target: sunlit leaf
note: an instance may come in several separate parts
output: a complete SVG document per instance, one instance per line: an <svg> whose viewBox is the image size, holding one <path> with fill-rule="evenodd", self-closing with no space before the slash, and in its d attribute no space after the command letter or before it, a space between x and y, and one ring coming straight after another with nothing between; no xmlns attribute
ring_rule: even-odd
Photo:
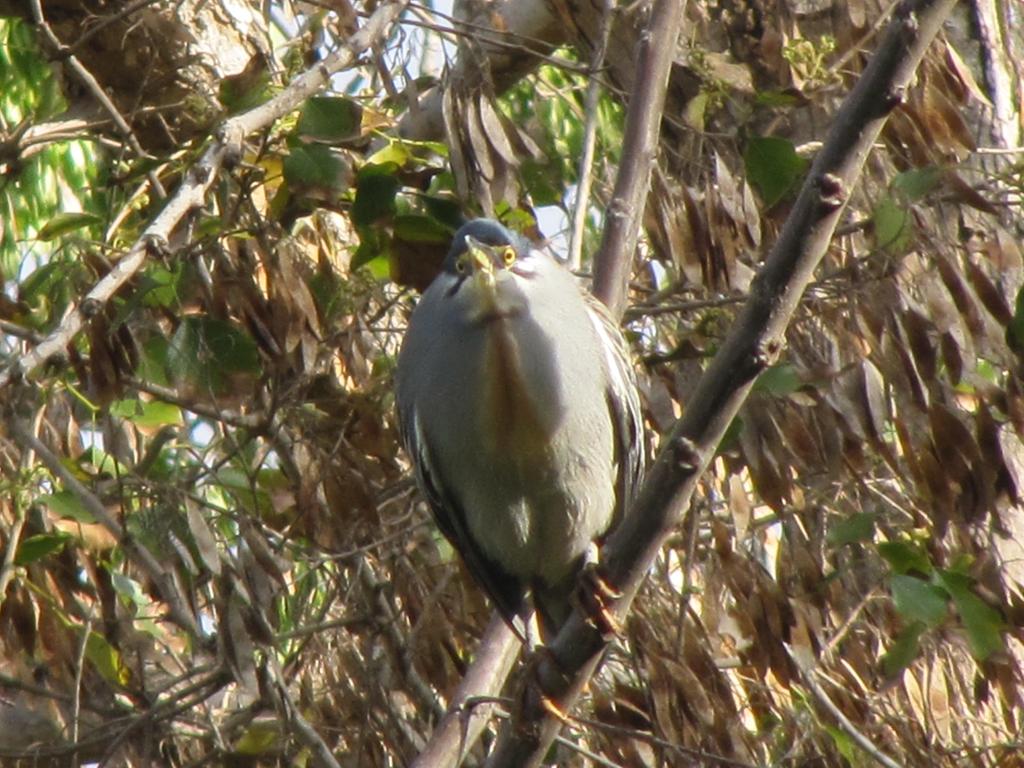
<svg viewBox="0 0 1024 768"><path fill-rule="evenodd" d="M54 493L40 496L35 500L46 506L59 517L74 520L81 523L94 523L95 519L91 513L87 511L78 497L70 491L59 491Z"/></svg>
<svg viewBox="0 0 1024 768"><path fill-rule="evenodd" d="M247 729L234 745L234 751L240 755L261 755L275 748L279 743L281 736L280 726L276 722L256 721Z"/></svg>
<svg viewBox="0 0 1024 768"><path fill-rule="evenodd" d="M912 243L914 233L912 219L909 211L889 196L885 196L876 206L872 214L873 229L877 246L897 253L905 251Z"/></svg>
<svg viewBox="0 0 1024 768"><path fill-rule="evenodd" d="M146 401L138 399L127 399L113 402L109 409L111 414L127 419L144 429L153 429L168 425L176 425L182 423L182 415L179 407L159 400Z"/></svg>
<svg viewBox="0 0 1024 768"><path fill-rule="evenodd" d="M127 685L130 678L129 670L124 664L120 652L115 648L101 635L95 632L90 632L86 642L85 656L102 676L109 682L119 686Z"/></svg>
<svg viewBox="0 0 1024 768"><path fill-rule="evenodd" d="M100 222L99 217L92 214L80 212L62 212L55 215L37 232L37 239L44 241L49 241L61 236L85 227L94 225Z"/></svg>

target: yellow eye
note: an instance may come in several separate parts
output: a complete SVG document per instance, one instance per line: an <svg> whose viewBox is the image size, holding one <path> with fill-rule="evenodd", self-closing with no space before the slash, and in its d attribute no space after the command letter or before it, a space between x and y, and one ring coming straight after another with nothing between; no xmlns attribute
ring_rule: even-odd
<svg viewBox="0 0 1024 768"><path fill-rule="evenodd" d="M509 246L505 248L502 252L502 258L505 265L509 266L516 261L516 254L515 249Z"/></svg>
<svg viewBox="0 0 1024 768"><path fill-rule="evenodd" d="M464 274L467 269L467 263L465 257L461 257L456 260L455 265L456 271L460 274Z"/></svg>

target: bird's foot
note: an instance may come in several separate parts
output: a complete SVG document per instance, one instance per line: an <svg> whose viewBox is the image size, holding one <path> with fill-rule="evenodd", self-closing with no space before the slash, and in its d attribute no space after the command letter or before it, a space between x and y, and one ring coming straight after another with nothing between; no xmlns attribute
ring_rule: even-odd
<svg viewBox="0 0 1024 768"><path fill-rule="evenodd" d="M519 684L516 699L518 703L517 709L519 714L524 712L531 700L545 712L566 725L570 722L569 717L549 690L560 683L564 687L566 681L556 658L552 651L544 645L538 645L532 649L525 661L525 670ZM564 678L560 681L554 680L553 675Z"/></svg>
<svg viewBox="0 0 1024 768"><path fill-rule="evenodd" d="M612 587L600 572L600 567L597 563L589 562L584 567L581 573L578 585L571 599L585 617L600 633L605 639L622 634L622 625L613 613L613 603L622 596L621 592Z"/></svg>

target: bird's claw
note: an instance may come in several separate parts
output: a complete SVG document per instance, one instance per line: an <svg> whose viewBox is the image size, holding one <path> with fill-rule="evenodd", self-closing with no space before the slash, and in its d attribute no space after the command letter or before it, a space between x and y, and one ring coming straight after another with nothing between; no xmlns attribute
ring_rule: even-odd
<svg viewBox="0 0 1024 768"><path fill-rule="evenodd" d="M573 602L578 606L584 616L601 634L604 639L622 634L623 627L612 611L612 604L623 594L610 585L600 572L599 564L589 563L583 567L578 586L572 597Z"/></svg>
<svg viewBox="0 0 1024 768"><path fill-rule="evenodd" d="M513 716L514 720L520 719L527 706L531 692L536 698L535 704L545 712L565 724L569 724L569 717L554 698L547 692L544 679L545 675L552 686L557 684L550 678L553 673L564 677L556 657L545 645L537 645L530 653L526 661L525 673L520 682L516 698L518 702L517 711ZM542 671L541 666L544 660L551 662Z"/></svg>

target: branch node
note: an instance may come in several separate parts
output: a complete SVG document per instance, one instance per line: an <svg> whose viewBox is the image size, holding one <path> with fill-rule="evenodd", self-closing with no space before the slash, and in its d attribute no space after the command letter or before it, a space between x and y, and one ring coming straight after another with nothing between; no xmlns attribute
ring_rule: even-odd
<svg viewBox="0 0 1024 768"><path fill-rule="evenodd" d="M685 473L691 473L696 471L700 464L698 447L692 440L686 437L680 437L673 443L674 460L677 467Z"/></svg>
<svg viewBox="0 0 1024 768"><path fill-rule="evenodd" d="M85 297L81 302L79 306L79 310L84 319L90 319L94 317L102 310L103 304L98 299L90 297Z"/></svg>
<svg viewBox="0 0 1024 768"><path fill-rule="evenodd" d="M830 210L834 210L840 207L846 202L847 194L843 181L839 176L831 173L823 173L817 181L817 185L820 195L820 200L823 205Z"/></svg>
<svg viewBox="0 0 1024 768"><path fill-rule="evenodd" d="M242 146L240 142L225 142L222 158L222 166L226 171L230 171L236 168L240 163L242 159Z"/></svg>
<svg viewBox="0 0 1024 768"><path fill-rule="evenodd" d="M763 339L757 348L753 358L753 362L758 372L762 371L772 365L777 361L782 349L782 344L778 338L771 338L767 339Z"/></svg>
<svg viewBox="0 0 1024 768"><path fill-rule="evenodd" d="M906 92L907 90L905 85L896 85L888 91L884 100L883 105L884 112L887 114L897 107L903 105L906 101Z"/></svg>
<svg viewBox="0 0 1024 768"><path fill-rule="evenodd" d="M149 256L163 259L169 257L171 254L170 244L166 237L158 233L148 233L143 236L144 246Z"/></svg>
<svg viewBox="0 0 1024 768"><path fill-rule="evenodd" d="M193 168L192 174L197 183L204 185L208 182L212 174L212 169L207 165L203 163L200 163Z"/></svg>

